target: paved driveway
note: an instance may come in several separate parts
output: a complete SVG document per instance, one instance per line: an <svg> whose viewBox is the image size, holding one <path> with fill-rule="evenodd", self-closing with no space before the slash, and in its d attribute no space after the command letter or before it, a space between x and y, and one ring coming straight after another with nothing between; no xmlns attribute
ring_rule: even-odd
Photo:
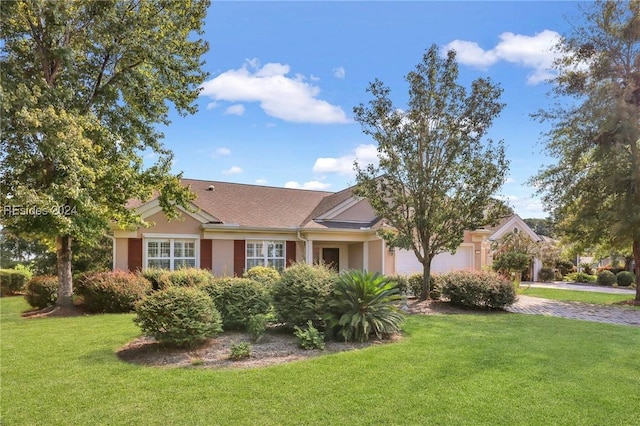
<svg viewBox="0 0 640 426"><path fill-rule="evenodd" d="M516 303L506 309L510 312L525 314L546 315L590 321L617 324L640 327L640 310L611 306L598 305L576 302L567 302L520 295ZM522 283L521 286L531 285L532 287L563 288L584 291L595 291L611 293L627 293L631 295L636 294L634 289L628 289L597 287L563 283Z"/></svg>

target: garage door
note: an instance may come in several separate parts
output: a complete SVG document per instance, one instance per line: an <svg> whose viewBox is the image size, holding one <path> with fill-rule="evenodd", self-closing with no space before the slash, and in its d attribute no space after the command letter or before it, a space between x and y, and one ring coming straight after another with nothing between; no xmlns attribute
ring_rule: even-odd
<svg viewBox="0 0 640 426"><path fill-rule="evenodd" d="M457 270L473 269L473 246L463 246L458 249L455 254L447 253L442 253L435 256L432 262L431 267L432 273L445 273ZM396 250L395 261L396 273L409 275L423 272L422 264L418 262L413 251L398 249Z"/></svg>

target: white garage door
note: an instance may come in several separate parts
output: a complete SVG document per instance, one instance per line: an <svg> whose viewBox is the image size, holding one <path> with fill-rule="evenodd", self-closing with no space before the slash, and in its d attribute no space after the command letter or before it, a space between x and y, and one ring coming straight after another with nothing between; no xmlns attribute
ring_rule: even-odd
<svg viewBox="0 0 640 426"><path fill-rule="evenodd" d="M435 256L431 265L431 273L445 273L457 270L473 269L473 246L462 246L457 250L455 254L447 253L442 253ZM396 273L410 275L418 273L422 273L423 269L422 264L418 262L413 251L409 251L401 249L396 249L395 261Z"/></svg>

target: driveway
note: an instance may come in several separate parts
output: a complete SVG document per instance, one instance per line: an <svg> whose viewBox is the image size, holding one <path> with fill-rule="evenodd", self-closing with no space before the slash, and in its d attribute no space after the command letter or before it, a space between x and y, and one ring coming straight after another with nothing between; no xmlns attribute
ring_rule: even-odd
<svg viewBox="0 0 640 426"><path fill-rule="evenodd" d="M640 310L613 306L598 305L576 302L567 302L520 295L516 303L507 308L507 311L516 313L555 316L565 318L640 327ZM566 283L530 283L522 282L521 286L565 289L611 293L635 294L635 289L626 289L589 286L585 285Z"/></svg>

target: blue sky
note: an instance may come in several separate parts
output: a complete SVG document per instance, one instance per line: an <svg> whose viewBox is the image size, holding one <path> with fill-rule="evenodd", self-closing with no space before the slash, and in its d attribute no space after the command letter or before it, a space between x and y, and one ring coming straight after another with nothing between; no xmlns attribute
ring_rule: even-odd
<svg viewBox="0 0 640 426"><path fill-rule="evenodd" d="M574 2L214 2L209 10L204 37L210 44L204 68L211 74L198 101L199 113L189 117L172 116L172 125L161 130L165 133L165 145L175 153L174 172L184 172L184 177L284 187L338 191L355 183L352 163L356 158L362 163L375 161L376 142L362 133L360 124L353 120L353 107L370 99L365 88L377 77L390 87L395 107L404 108L408 90L404 77L421 59L424 52L434 43L444 49L454 47L458 53L461 83L467 85L477 77L490 77L504 89L502 100L507 105L490 131L489 138L504 139L511 164L509 178L501 193L521 217L547 217L540 202L526 182L541 166L553 162L543 152L540 134L545 128L528 115L549 105L549 66L553 58L550 48L558 36L569 29L568 19L580 18L579 4Z"/></svg>

